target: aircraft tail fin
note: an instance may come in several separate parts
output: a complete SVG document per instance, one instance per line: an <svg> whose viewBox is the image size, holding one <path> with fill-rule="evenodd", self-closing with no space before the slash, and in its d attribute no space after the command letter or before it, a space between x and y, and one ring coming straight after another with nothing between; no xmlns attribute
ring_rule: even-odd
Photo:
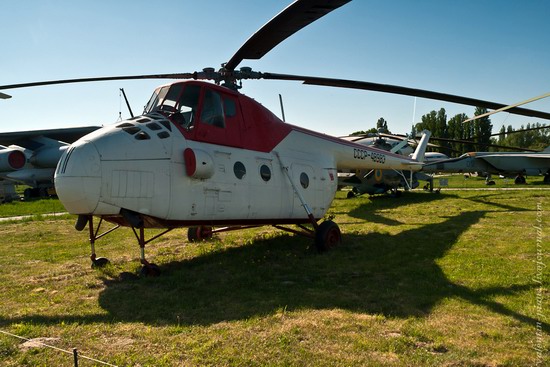
<svg viewBox="0 0 550 367"><path fill-rule="evenodd" d="M412 155L411 158L419 162L423 162L425 154L429 139L431 135L431 132L425 129L422 133L422 137L416 149Z"/></svg>

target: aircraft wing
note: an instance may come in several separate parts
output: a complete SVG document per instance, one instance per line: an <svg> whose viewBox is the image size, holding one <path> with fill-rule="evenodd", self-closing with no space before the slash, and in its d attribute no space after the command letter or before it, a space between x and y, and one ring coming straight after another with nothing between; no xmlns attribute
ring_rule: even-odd
<svg viewBox="0 0 550 367"><path fill-rule="evenodd" d="M34 138L43 137L68 143L72 143L81 137L100 128L99 126L89 126L85 127L65 128L57 129L37 130L33 130L14 132L8 132L0 133L0 145L16 145L30 149L33 149L27 146Z"/></svg>
<svg viewBox="0 0 550 367"><path fill-rule="evenodd" d="M53 185L53 172L60 157L70 144L82 137L100 128L96 126L83 127L27 131L11 132L0 133L0 178L6 179L17 182L24 183L32 187Z"/></svg>
<svg viewBox="0 0 550 367"><path fill-rule="evenodd" d="M529 175L545 174L550 171L550 153L530 153L499 153L479 155L474 156L476 159L484 161L491 166L496 168L501 173L515 174L520 173L525 173Z"/></svg>
<svg viewBox="0 0 550 367"><path fill-rule="evenodd" d="M496 153L482 152L467 153L457 158L436 161L432 163L426 164L423 168L424 171L433 172L476 172L481 171L496 174L511 174L526 173L530 175L543 174L550 171L550 153L533 153L527 152L523 153L509 152Z"/></svg>

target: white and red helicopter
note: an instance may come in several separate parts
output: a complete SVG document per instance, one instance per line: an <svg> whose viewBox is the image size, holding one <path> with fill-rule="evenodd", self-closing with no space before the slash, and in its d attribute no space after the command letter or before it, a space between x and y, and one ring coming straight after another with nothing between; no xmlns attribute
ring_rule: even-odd
<svg viewBox="0 0 550 367"><path fill-rule="evenodd" d="M245 59L259 59L287 37L350 0L298 0L282 11L252 36L220 70L207 69L192 73L106 77L50 81L0 86L0 90L44 85L94 81L163 78L179 80L155 89L142 115L102 128L83 137L69 147L59 161L55 174L55 185L60 200L69 212L79 216L75 227L81 231L88 225L91 247L91 259L94 266L103 266L109 260L96 256L95 245L97 240L120 226L131 227L141 248L142 274L159 275L159 267L145 260L145 245L175 228L189 227L188 238L192 240L210 237L215 232L265 225L312 237L320 251L341 243L341 234L338 225L329 219L319 223L329 209L337 188L337 169L389 169L418 171L423 164L414 159L332 137L285 123L255 100L238 92L241 79L271 79L300 81L309 84L380 91L418 96L496 109L505 105L462 97L402 87L347 80L257 72L247 68L235 69ZM508 112L533 116L542 113L515 107ZM149 228L165 228L162 232L147 239L144 231ZM113 222L116 226L100 234L100 227L103 221ZM426 139L416 151L419 155L428 143ZM94 228L94 217L100 218L98 225Z"/></svg>

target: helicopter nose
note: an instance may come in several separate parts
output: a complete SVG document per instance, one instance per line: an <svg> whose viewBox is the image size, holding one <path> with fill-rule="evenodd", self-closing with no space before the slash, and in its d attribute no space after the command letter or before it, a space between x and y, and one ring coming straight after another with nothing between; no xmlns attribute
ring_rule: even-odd
<svg viewBox="0 0 550 367"><path fill-rule="evenodd" d="M54 178L57 195L64 206L72 214L93 214L98 204L100 196L101 178L101 167L100 156L94 143L87 141L78 141L67 149L59 161Z"/></svg>

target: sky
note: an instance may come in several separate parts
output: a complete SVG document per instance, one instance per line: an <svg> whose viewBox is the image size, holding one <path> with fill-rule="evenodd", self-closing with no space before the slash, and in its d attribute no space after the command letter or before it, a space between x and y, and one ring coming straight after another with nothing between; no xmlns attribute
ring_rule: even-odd
<svg viewBox="0 0 550 367"><path fill-rule="evenodd" d="M238 66L249 66L258 71L359 80L424 89L509 104L550 92L550 2L543 0L510 1L506 0L354 0L301 30L277 46L260 60L245 60ZM1 0L0 25L0 85L58 79L122 75L191 72L207 67L219 68L259 28L289 4L290 0L203 0L199 1L183 0L150 1L136 0L29 0L17 1ZM460 112L472 116L474 107L418 98L364 91L306 85L291 81L245 80L241 92L253 98L280 116L279 93L283 99L287 122L334 136L340 136L374 127L381 116L393 133L409 133L412 124L420 121L422 115L444 107L449 119ZM123 87L135 112L141 112L155 88L167 80L148 80L87 83L5 90L13 98L0 101L0 132L111 124L129 115L118 89ZM503 124L517 128L528 123L549 123L544 120L501 113L490 117L496 133ZM550 97L523 107L550 112Z"/></svg>

